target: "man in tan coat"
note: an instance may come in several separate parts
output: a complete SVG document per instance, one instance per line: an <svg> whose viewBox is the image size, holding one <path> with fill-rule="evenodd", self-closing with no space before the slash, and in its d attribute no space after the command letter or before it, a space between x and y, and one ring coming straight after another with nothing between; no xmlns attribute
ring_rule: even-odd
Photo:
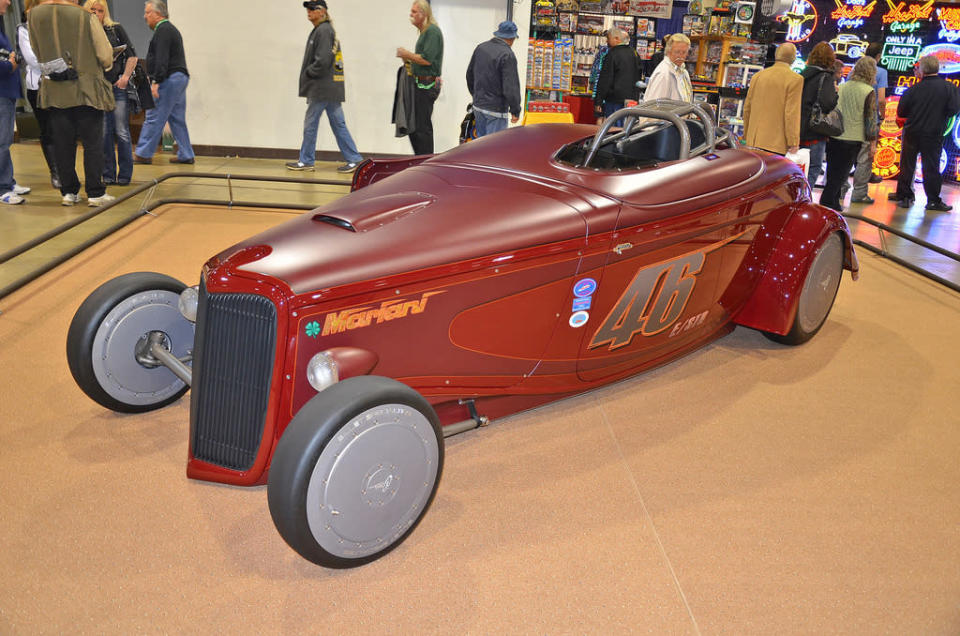
<svg viewBox="0 0 960 636"><path fill-rule="evenodd" d="M75 171L77 138L83 143L85 187L90 206L106 205L115 199L107 193L102 177L104 160L103 141L104 112L113 110L115 105L112 87L102 73L113 65L113 50L97 17L68 0L46 0L30 10L29 27L30 42L39 62L43 79L40 84L39 105L49 111L49 123L57 169L61 183L62 205L71 206L80 201L80 182Z"/></svg>
<svg viewBox="0 0 960 636"><path fill-rule="evenodd" d="M779 154L796 153L799 147L801 98L803 86L803 78L790 68L796 57L796 47L791 43L783 43L776 49L774 65L756 74L750 82L744 106L745 144Z"/></svg>

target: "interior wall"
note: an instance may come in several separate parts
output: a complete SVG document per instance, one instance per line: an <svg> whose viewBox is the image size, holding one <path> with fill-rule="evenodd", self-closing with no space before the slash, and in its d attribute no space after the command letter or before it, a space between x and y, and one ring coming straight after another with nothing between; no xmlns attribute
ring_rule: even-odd
<svg viewBox="0 0 960 636"><path fill-rule="evenodd" d="M299 71L306 39L312 28L300 1L265 3L258 0L204 0L200 2L177 2L170 8L171 20L183 34L191 80L188 90L187 118L193 144L253 148L296 149L300 146L305 100L297 96ZM411 154L408 138L395 138L391 117L396 74L401 62L395 55L398 46L413 50L418 33L409 21L410 3L403 0L366 0L362 2L328 0L329 10L343 50L346 79L345 119L361 153ZM433 117L437 152L448 149L458 144L459 126L470 98L463 78L474 46L490 37L507 12L507 0L433 0L434 14L444 35L443 87ZM525 76L530 0L514 1L514 18L521 30L514 46L523 83ZM336 143L326 124L321 123L317 150L337 151Z"/></svg>

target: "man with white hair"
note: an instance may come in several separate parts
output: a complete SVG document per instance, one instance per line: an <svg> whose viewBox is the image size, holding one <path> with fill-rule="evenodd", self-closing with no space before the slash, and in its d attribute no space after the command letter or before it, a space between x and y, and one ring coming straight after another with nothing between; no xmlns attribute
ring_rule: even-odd
<svg viewBox="0 0 960 636"><path fill-rule="evenodd" d="M791 68L796 56L796 46L788 42L776 48L774 65L757 73L750 81L743 111L745 129L744 138L745 144L783 155L797 152L800 138L800 115L803 78Z"/></svg>
<svg viewBox="0 0 960 636"><path fill-rule="evenodd" d="M608 50L603 59L596 86L596 93L594 98L596 114L606 118L616 111L624 107L626 100L636 100L638 95L637 83L640 78L640 61L635 51L629 44L629 34L618 28L610 28L607 33Z"/></svg>
<svg viewBox="0 0 960 636"><path fill-rule="evenodd" d="M663 61L659 64L650 77L643 97L644 101L659 99L669 99L681 101L692 102L692 85L689 74L685 66L685 61L690 48L690 39L685 35L677 33L673 35L668 39Z"/></svg>
<svg viewBox="0 0 960 636"><path fill-rule="evenodd" d="M923 186L927 197L926 210L937 211L948 211L953 208L940 199L942 180L939 163L947 120L960 110L960 97L957 87L939 75L939 61L935 56L929 55L919 59L920 81L908 88L899 101L896 116L906 120L903 129L900 171L896 192L889 197L897 200L897 207L911 207L914 201L913 184L917 155L920 154L923 174Z"/></svg>

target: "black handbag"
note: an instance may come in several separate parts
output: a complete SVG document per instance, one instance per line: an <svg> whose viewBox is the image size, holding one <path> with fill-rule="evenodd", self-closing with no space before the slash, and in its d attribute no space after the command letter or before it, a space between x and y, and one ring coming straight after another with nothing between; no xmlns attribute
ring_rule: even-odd
<svg viewBox="0 0 960 636"><path fill-rule="evenodd" d="M139 107L143 110L151 109L155 107L154 99L152 95L150 79L147 73L144 61L139 58L135 67L131 82L135 89L139 98Z"/></svg>
<svg viewBox="0 0 960 636"><path fill-rule="evenodd" d="M822 74L816 98L812 104L810 117L808 125L808 129L816 134L831 137L836 137L844 133L844 128L843 117L839 110L836 108L825 114L820 104L820 98L822 91L823 83L827 74Z"/></svg>

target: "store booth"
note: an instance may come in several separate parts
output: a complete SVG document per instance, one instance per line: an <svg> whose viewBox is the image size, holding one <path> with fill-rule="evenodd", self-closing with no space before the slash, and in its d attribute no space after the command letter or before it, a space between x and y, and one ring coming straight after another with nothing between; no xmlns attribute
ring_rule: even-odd
<svg viewBox="0 0 960 636"><path fill-rule="evenodd" d="M887 105L873 171L884 178L894 178L899 172L902 128L896 123L896 105L903 92L917 81L913 69L920 57L933 54L940 60L940 74L960 87L960 2L904 2L865 0L765 0L761 2L726 0L538 0L531 7L526 84L527 107L543 110L546 103L556 103L578 123L594 123L593 95L606 47L605 31L616 26L629 33L646 78L653 72L652 58L662 51L664 37L681 32L692 40L686 64L694 87L694 101L712 104L720 125L741 136L743 132L742 108L752 76L772 62L774 45L787 41L797 44L798 57L793 69L799 73L805 67L804 59L817 42L827 41L845 66L844 78L871 42L883 42L880 65L888 70ZM945 181L960 181L960 127L955 119L949 121L940 166Z"/></svg>

